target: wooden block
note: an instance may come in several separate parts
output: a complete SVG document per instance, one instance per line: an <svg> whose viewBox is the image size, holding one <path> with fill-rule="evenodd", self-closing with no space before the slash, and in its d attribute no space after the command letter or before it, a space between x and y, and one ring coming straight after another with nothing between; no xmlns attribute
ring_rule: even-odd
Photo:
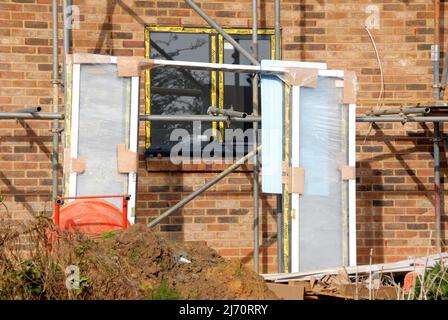
<svg viewBox="0 0 448 320"><path fill-rule="evenodd" d="M290 281L289 280L288 285L293 286L300 286L305 288L305 291L311 291L311 286L309 281Z"/></svg>
<svg viewBox="0 0 448 320"><path fill-rule="evenodd" d="M346 284L340 286L341 295L351 299L360 299L364 300L369 299L369 290L366 286L359 284L358 287L358 291L356 294L356 284ZM397 293L395 288L391 286L382 286L377 289L372 289L372 295L375 300L396 300L397 296Z"/></svg>
<svg viewBox="0 0 448 320"><path fill-rule="evenodd" d="M286 77L286 82L291 85L298 86L313 88L316 88L318 84L318 69L308 68L304 68L290 67L286 68L289 72Z"/></svg>
<svg viewBox="0 0 448 320"><path fill-rule="evenodd" d="M127 57L117 57L117 68L119 77L138 77L143 69L150 69L154 67L154 63L152 59L148 59L140 57L131 56L131 57L125 56Z"/></svg>
<svg viewBox="0 0 448 320"><path fill-rule="evenodd" d="M136 172L138 167L138 154L135 152L129 151L124 144L118 144L117 147L117 165L118 171L119 173L123 173Z"/></svg>
<svg viewBox="0 0 448 320"><path fill-rule="evenodd" d="M72 56L73 63L80 64L107 64L111 63L111 56L107 55L96 54L86 53L74 53Z"/></svg>
<svg viewBox="0 0 448 320"><path fill-rule="evenodd" d="M352 71L345 71L344 84L344 96L343 100L344 104L354 104L356 103L357 93L357 82L356 73Z"/></svg>
<svg viewBox="0 0 448 320"><path fill-rule="evenodd" d="M66 173L75 173L73 172L79 173L83 173L85 170L85 162L83 159L75 158L71 158L71 153L70 148L65 148L64 151L63 168L63 172Z"/></svg>
<svg viewBox="0 0 448 320"><path fill-rule="evenodd" d="M267 283L268 288L276 294L278 298L285 300L304 300L305 288L304 286L292 285L294 286L281 284L271 283Z"/></svg>
<svg viewBox="0 0 448 320"><path fill-rule="evenodd" d="M304 193L304 179L305 173L304 168L300 167L289 167L285 160L282 164L282 183L287 185L289 193L302 194Z"/></svg>
<svg viewBox="0 0 448 320"><path fill-rule="evenodd" d="M351 180L356 179L356 168L353 166L344 165L340 167L341 172L341 176L342 180Z"/></svg>

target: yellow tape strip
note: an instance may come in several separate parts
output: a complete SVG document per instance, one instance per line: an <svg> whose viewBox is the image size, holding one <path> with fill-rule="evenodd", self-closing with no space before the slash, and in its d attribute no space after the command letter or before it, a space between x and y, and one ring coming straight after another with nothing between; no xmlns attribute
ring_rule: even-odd
<svg viewBox="0 0 448 320"><path fill-rule="evenodd" d="M216 107L217 103L217 83L216 85L217 78L216 71L211 71L211 105L215 107ZM216 63L216 36L211 36L211 61L212 63ZM216 135L217 123L218 122L214 121L212 123L212 134L214 138L215 139L216 139Z"/></svg>
<svg viewBox="0 0 448 320"><path fill-rule="evenodd" d="M146 68L145 73L145 77L146 75L145 82L145 112L146 116L151 114L150 99L150 70ZM150 121L145 121L145 148L147 149L150 147L151 143L151 132ZM145 56L146 58L150 58L150 29L147 28L145 31Z"/></svg>
<svg viewBox="0 0 448 320"><path fill-rule="evenodd" d="M218 107L222 109L224 108L224 73L223 71L219 71L219 100ZM218 63L224 63L224 40L223 38L220 34L218 37L219 47L219 54ZM224 140L224 122L220 121L219 124L219 128L221 136L221 142L225 141Z"/></svg>
<svg viewBox="0 0 448 320"><path fill-rule="evenodd" d="M271 44L270 42L271 48L271 56L270 58L271 60L275 60L276 58L276 49L275 44L276 38L274 34L272 37L271 35Z"/></svg>
<svg viewBox="0 0 448 320"><path fill-rule="evenodd" d="M157 32L166 32L187 33L218 33L213 28L209 28L205 27L204 28L200 27L182 27L176 26L178 27L151 26L147 26L146 29L150 32L154 31Z"/></svg>
<svg viewBox="0 0 448 320"><path fill-rule="evenodd" d="M229 34L234 34L251 35L252 33L252 29L248 28L240 29L235 29L231 28L233 29L224 29L225 32ZM257 34L262 35L273 35L275 34L275 30L273 29L259 29L257 33Z"/></svg>
<svg viewBox="0 0 448 320"><path fill-rule="evenodd" d="M209 33L218 34L214 28L202 27L183 27L177 26L173 27L165 26L148 26L144 29L150 32L152 31L161 32L197 33ZM252 35L252 29L248 28L224 28L224 31L229 34L233 34ZM268 29L258 29L257 34L264 35L275 35L275 30L270 28Z"/></svg>
<svg viewBox="0 0 448 320"><path fill-rule="evenodd" d="M289 235L290 201L290 196L288 186L284 184L283 195L283 210L284 214L283 217L283 243L284 265L284 271L289 273L290 257ZM290 164L290 87L285 84L284 91L285 117L284 138L284 159Z"/></svg>

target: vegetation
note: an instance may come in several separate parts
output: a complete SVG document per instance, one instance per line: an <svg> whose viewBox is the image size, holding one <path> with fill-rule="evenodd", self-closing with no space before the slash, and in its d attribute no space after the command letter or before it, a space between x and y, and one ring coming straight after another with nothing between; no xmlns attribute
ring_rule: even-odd
<svg viewBox="0 0 448 320"><path fill-rule="evenodd" d="M447 266L440 262L438 262L435 266L427 268L427 269L423 276L417 277L415 288L413 292L411 292L411 298L418 300L448 300L448 279Z"/></svg>
<svg viewBox="0 0 448 320"><path fill-rule="evenodd" d="M110 232L105 232L101 234L101 238L104 239L108 239L114 237L117 233L113 231L108 231Z"/></svg>
<svg viewBox="0 0 448 320"><path fill-rule="evenodd" d="M155 290L150 287L148 287L148 300L177 300L180 298L180 294L176 289L172 288L169 287L166 279L162 279L162 280L158 288Z"/></svg>
<svg viewBox="0 0 448 320"><path fill-rule="evenodd" d="M107 246L107 236L99 242L79 234L70 233L56 228L47 217L37 217L35 221L24 223L14 228L3 228L0 233L0 299L24 299L28 300L57 299L115 299L144 298L144 292L134 288L135 284L129 281L127 275L129 271L117 262L117 257L109 254L110 250Z"/></svg>
<svg viewBox="0 0 448 320"><path fill-rule="evenodd" d="M237 259L236 265L235 276L240 277L243 275L243 268L244 268L242 263L240 259Z"/></svg>

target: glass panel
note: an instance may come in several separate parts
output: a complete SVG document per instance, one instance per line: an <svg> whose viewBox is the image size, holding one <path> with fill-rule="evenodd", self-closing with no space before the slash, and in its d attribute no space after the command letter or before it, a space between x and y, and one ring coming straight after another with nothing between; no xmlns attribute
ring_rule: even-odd
<svg viewBox="0 0 448 320"><path fill-rule="evenodd" d="M118 77L116 65L110 64L81 65L80 85L79 126L78 157L85 160L86 165L85 172L77 176L77 196L83 196L88 195L123 194L127 192L127 174L121 174L117 172L117 144L123 144L127 142L126 137L129 131L127 126L130 107L130 78ZM121 209L121 199L104 199Z"/></svg>
<svg viewBox="0 0 448 320"><path fill-rule="evenodd" d="M347 196L347 192L342 192L342 183L340 171L340 165L347 165L348 150L344 126L348 124L348 115L347 108L343 108L340 104L342 100L342 89L335 86L335 78L319 77L319 84L317 89L301 88L300 101L300 145L299 149L300 165L305 171L305 185L304 194L300 196L299 209L299 271L306 271L340 266L343 264L342 257L342 243L343 235L342 224L343 206L348 202L342 198Z"/></svg>
<svg viewBox="0 0 448 320"><path fill-rule="evenodd" d="M283 134L284 118L283 114L284 94L284 82L274 75L263 74L261 77L261 107L262 123L263 127L262 134L262 142L263 148L261 153L262 169L262 191L265 193L270 193L283 194L283 186L281 180L282 175L283 145ZM285 61L267 60L262 60L261 65L264 67L273 67L284 66Z"/></svg>
<svg viewBox="0 0 448 320"><path fill-rule="evenodd" d="M190 114L205 115L210 104L211 90L209 71L191 70L164 67L151 69L151 114ZM150 36L151 58L203 62L210 62L210 36L206 34L174 33L163 32L152 32ZM177 128L184 128L193 136L193 124L184 122L151 122L151 149L159 149L168 151L177 142L170 142L170 133ZM211 127L211 123L205 122L194 131L201 132Z"/></svg>

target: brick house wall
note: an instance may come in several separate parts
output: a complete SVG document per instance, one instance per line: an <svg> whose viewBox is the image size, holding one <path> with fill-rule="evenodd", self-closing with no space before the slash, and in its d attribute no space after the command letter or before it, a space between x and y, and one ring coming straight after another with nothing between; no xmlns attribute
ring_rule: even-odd
<svg viewBox="0 0 448 320"><path fill-rule="evenodd" d="M327 62L330 68L356 71L359 80L358 115L363 114L380 104L386 107L432 102L432 63L430 59L430 47L433 42L433 6L431 0L388 1L346 0L282 0L282 46L284 59ZM369 131L369 124L357 123L357 211L358 263L367 263L372 248L374 262L390 261L433 252L434 239L432 124L409 124L391 123L374 125ZM52 27L51 0L0 0L0 111L12 111L24 106L41 105L44 111L51 111ZM238 257L252 265L252 167L246 166L228 177L157 227L159 232L172 239L205 241L225 256ZM73 52L88 52L118 55L144 56L144 25L179 26L206 26L205 22L182 1L74 0L73 4L79 6L81 16L80 29L73 30ZM0 120L0 192L10 213L0 210L8 223L29 218L41 212L51 212L51 123L46 121L28 121ZM146 223L223 169L221 165L206 166L194 165L177 168L160 161L144 162L144 131L141 123L141 138L137 222ZM263 195L261 199L260 272L275 272L277 268L276 245L276 205L274 196ZM198 4L223 27L251 27L251 0L237 1L230 0L198 1ZM380 28L371 30L378 49L383 68L385 85L384 97L379 101L381 82L379 65L369 36L363 26L365 21L372 13L367 12L368 5L375 5L379 8ZM260 1L259 27L274 27L273 1ZM446 238L447 216L443 215L442 236ZM446 158L442 156L442 180L446 174ZM143 87L140 113L144 112ZM445 16L442 4L442 21Z"/></svg>

